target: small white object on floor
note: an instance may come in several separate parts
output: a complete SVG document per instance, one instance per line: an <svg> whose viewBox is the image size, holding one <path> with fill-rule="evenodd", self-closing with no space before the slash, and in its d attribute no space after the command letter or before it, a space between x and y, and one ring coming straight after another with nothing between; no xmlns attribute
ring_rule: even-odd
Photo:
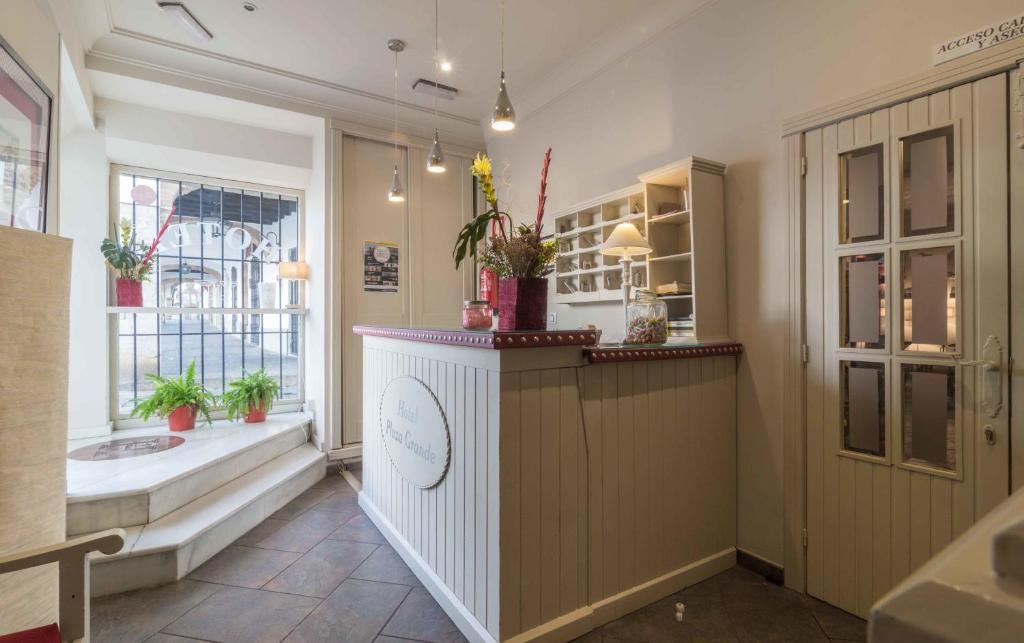
<svg viewBox="0 0 1024 643"><path fill-rule="evenodd" d="M676 609L675 618L678 622L682 622L685 610L685 606L683 602L679 602L675 604Z"/></svg>

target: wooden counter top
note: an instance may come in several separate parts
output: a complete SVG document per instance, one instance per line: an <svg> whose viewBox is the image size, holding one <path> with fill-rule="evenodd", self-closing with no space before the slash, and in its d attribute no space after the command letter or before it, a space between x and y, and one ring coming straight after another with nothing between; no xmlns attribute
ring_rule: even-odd
<svg viewBox="0 0 1024 643"><path fill-rule="evenodd" d="M710 344L647 346L595 345L599 337L598 332L591 330L540 331L474 331L459 329L443 329L384 327L358 325L353 327L353 332L358 335L475 348L499 350L564 346L580 346L587 363L597 363L647 361L737 355L742 353L743 345L733 342Z"/></svg>

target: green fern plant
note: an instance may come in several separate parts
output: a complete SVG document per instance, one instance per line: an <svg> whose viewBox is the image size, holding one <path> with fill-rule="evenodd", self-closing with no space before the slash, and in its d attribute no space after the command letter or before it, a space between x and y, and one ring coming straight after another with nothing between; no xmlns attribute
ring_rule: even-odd
<svg viewBox="0 0 1024 643"><path fill-rule="evenodd" d="M216 402L216 397L206 389L204 385L195 378L195 360L193 360L183 376L168 378L153 374L146 375L156 386L151 396L137 404L131 413L131 417L140 417L147 421L153 414L165 417L180 407L185 406L193 408L197 416L201 414L207 423L211 423L210 411Z"/></svg>
<svg viewBox="0 0 1024 643"><path fill-rule="evenodd" d="M252 373L244 374L242 378L232 382L221 398L229 419L233 420L243 417L249 413L250 409L262 409L267 412L271 410L273 402L279 391L279 383L268 375L265 370L261 369Z"/></svg>

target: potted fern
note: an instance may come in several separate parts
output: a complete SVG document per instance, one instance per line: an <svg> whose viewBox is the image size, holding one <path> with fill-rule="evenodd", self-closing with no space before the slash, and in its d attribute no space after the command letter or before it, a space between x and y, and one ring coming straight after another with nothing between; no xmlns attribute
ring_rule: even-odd
<svg viewBox="0 0 1024 643"><path fill-rule="evenodd" d="M265 421L268 411L272 409L273 399L277 396L279 389L279 384L262 369L249 374L244 374L242 378L232 382L221 398L229 419L235 420L243 416L246 423L257 423Z"/></svg>
<svg viewBox="0 0 1024 643"><path fill-rule="evenodd" d="M151 396L137 404L130 415L147 420L154 414L167 418L170 431L184 431L194 429L197 415L202 414L207 424L211 422L210 411L216 400L215 396L209 392L201 382L196 381L195 372L195 360L193 360L184 376L180 375L174 378L167 378L152 374L146 375L156 386Z"/></svg>

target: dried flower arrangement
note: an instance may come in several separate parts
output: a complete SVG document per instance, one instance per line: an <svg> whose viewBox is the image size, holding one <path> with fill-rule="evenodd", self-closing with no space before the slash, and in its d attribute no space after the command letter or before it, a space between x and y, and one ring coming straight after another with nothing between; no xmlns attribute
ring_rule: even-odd
<svg viewBox="0 0 1024 643"><path fill-rule="evenodd" d="M471 170L488 205L488 210L475 218L461 230L453 251L456 269L467 256L478 258L481 264L502 278L533 278L544 277L553 271L557 244L552 240L542 241L542 221L546 200L547 177L551 158L551 148L545 153L541 174L541 182L535 223L515 226L507 212L501 211L498 205L490 158L485 155L476 157ZM492 234L482 251L478 253L478 245L487 235L489 226Z"/></svg>

